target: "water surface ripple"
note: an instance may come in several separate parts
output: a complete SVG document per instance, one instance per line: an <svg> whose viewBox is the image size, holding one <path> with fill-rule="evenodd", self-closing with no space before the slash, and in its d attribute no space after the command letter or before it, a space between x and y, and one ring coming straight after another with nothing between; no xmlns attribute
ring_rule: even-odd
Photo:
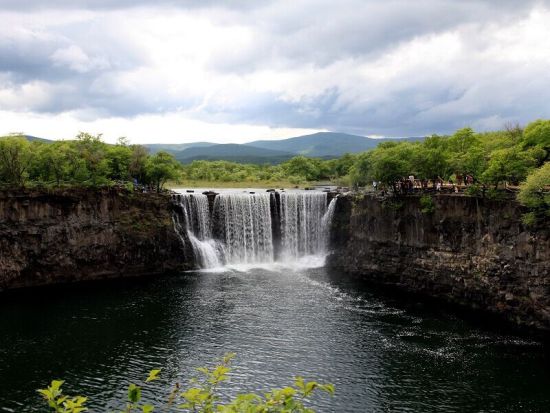
<svg viewBox="0 0 550 413"><path fill-rule="evenodd" d="M264 390L289 384L295 375L336 384L335 398L316 398L315 407L324 412L547 412L550 405L550 369L544 347L540 343L511 335L488 332L444 311L427 308L416 301L404 302L388 298L321 268L310 269L267 266L259 269L237 267L223 271L195 272L150 279L115 281L68 287L40 289L3 294L0 308L0 411L44 411L35 389L44 386L52 379L65 379L67 391L90 396L92 411L106 411L117 406L114 400L124 400L127 383L144 378L151 368L163 368L163 379L153 386L166 387L177 381L185 382L193 375L194 367L207 364L229 350L237 354L230 384L223 389L226 396L245 391ZM152 398L152 387L144 391L144 398Z"/></svg>

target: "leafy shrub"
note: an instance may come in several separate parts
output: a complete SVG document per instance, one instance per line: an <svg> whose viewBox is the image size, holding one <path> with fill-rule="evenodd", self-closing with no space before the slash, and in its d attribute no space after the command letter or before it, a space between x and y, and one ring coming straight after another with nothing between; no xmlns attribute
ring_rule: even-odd
<svg viewBox="0 0 550 413"><path fill-rule="evenodd" d="M537 218L537 214L534 212L531 212L523 214L521 219L523 224L527 227L534 227L536 224L538 220Z"/></svg>
<svg viewBox="0 0 550 413"><path fill-rule="evenodd" d="M530 208L542 208L546 209L550 208L550 162L548 162L528 176L525 182L521 183L520 191L518 195L518 200L524 205Z"/></svg>
<svg viewBox="0 0 550 413"><path fill-rule="evenodd" d="M424 214L430 214L434 213L435 209L435 204L431 196L427 195L423 195L420 199L421 212Z"/></svg>
<svg viewBox="0 0 550 413"><path fill-rule="evenodd" d="M477 184L473 184L468 186L465 191L465 194L471 196L481 196L483 191L482 190L481 186Z"/></svg>
<svg viewBox="0 0 550 413"><path fill-rule="evenodd" d="M239 394L227 404L221 404L218 390L220 383L228 380L228 374L231 370L230 365L234 354L228 354L223 357L220 364L212 368L202 367L197 369L201 377L192 379L190 388L182 391L177 383L168 395L164 404L160 406L141 402L141 389L147 383L158 379L160 374L161 370L152 370L143 384L137 385L133 383L129 385L127 393L127 400L121 413L153 413L158 406L159 411L168 411L175 408L181 411L203 413L212 413L216 412L229 413L315 413L313 409L305 407L309 399L317 389L333 396L335 388L330 384L320 384L316 382L307 382L301 377L295 377L294 385L270 391L262 396L254 393L244 394ZM89 409L85 406L88 398L80 396L71 397L62 394L62 387L63 381L54 380L48 388L38 390L48 404L52 412L59 413L80 413Z"/></svg>

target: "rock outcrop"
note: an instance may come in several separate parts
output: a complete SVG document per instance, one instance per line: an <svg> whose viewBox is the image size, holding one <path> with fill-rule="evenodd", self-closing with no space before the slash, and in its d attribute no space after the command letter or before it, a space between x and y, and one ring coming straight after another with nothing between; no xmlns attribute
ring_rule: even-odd
<svg viewBox="0 0 550 413"><path fill-rule="evenodd" d="M193 267L193 255L183 247L182 241L174 230L172 219L173 206L168 195L134 193L123 190L57 190L50 192L29 190L13 192L8 191L0 192L0 290L21 287L114 277L154 274Z"/></svg>
<svg viewBox="0 0 550 413"><path fill-rule="evenodd" d="M341 197L338 202L333 223L332 242L335 251L327 261L330 266L368 281L434 297L455 304L489 313L515 324L541 330L550 331L550 225L544 224L535 229L526 228L521 221L522 207L513 200L498 201L457 195L439 195L433 197L431 208L422 207L418 196L388 199L358 194Z"/></svg>

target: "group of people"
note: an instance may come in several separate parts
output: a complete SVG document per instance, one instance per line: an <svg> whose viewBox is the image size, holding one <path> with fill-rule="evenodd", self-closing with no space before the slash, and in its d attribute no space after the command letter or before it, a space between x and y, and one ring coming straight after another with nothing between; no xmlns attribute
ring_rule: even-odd
<svg viewBox="0 0 550 413"><path fill-rule="evenodd" d="M460 191L461 187L470 185L474 183L474 177L468 174L464 175L456 174L456 183L450 179L446 182L440 177L434 180L422 179L415 179L414 175L402 178L395 182L394 190L401 193L410 193L416 190L420 190L424 191L429 189L431 187L440 192L443 188L447 189L451 188L453 192L457 193ZM374 191L380 188L380 182L376 181L373 181L372 186Z"/></svg>

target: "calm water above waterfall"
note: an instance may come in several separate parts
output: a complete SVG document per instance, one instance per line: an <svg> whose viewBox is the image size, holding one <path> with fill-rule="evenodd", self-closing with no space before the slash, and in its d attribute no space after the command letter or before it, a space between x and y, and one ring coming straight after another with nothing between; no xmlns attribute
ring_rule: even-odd
<svg viewBox="0 0 550 413"><path fill-rule="evenodd" d="M162 379L144 390L145 399L151 398L154 387L166 394L175 382L185 383L194 373L195 367L211 363L228 351L237 353L230 384L222 389L226 397L245 391L259 391L289 384L296 375L336 385L336 397L315 399L314 406L322 412L470 412L547 412L550 405L550 366L543 346L535 341L486 331L443 311L430 309L413 300L392 299L322 268L335 201L320 192L275 194L265 193L227 193L219 194L211 206L204 194L183 195L176 199L182 210L174 216L174 225L183 242L189 242L199 263L206 270L146 279L105 282L5 293L0 303L0 411L45 411L35 389L46 386L52 378L66 380L66 392L89 395L93 411L113 411L123 399L129 381L141 381L152 368L163 368Z"/></svg>
<svg viewBox="0 0 550 413"><path fill-rule="evenodd" d="M90 396L96 411L123 397L128 381L143 378L150 369L162 367L164 380L158 386L189 378L195 366L203 365L228 351L237 352L231 390L225 392L263 389L286 384L297 374L335 383L337 391L335 398L318 398L317 408L324 412L442 411L451 412L544 412L550 404L550 367L540 344L521 338L487 332L444 312L431 310L415 302L393 302L372 291L344 281L323 269L283 268L274 265L246 271L228 268L225 272L196 272L146 280L132 280L14 293L4 296L0 305L0 403L4 411L23 411L17 404L25 399L37 412L41 402L33 391L55 377L67 380L67 390L84 393Z"/></svg>

